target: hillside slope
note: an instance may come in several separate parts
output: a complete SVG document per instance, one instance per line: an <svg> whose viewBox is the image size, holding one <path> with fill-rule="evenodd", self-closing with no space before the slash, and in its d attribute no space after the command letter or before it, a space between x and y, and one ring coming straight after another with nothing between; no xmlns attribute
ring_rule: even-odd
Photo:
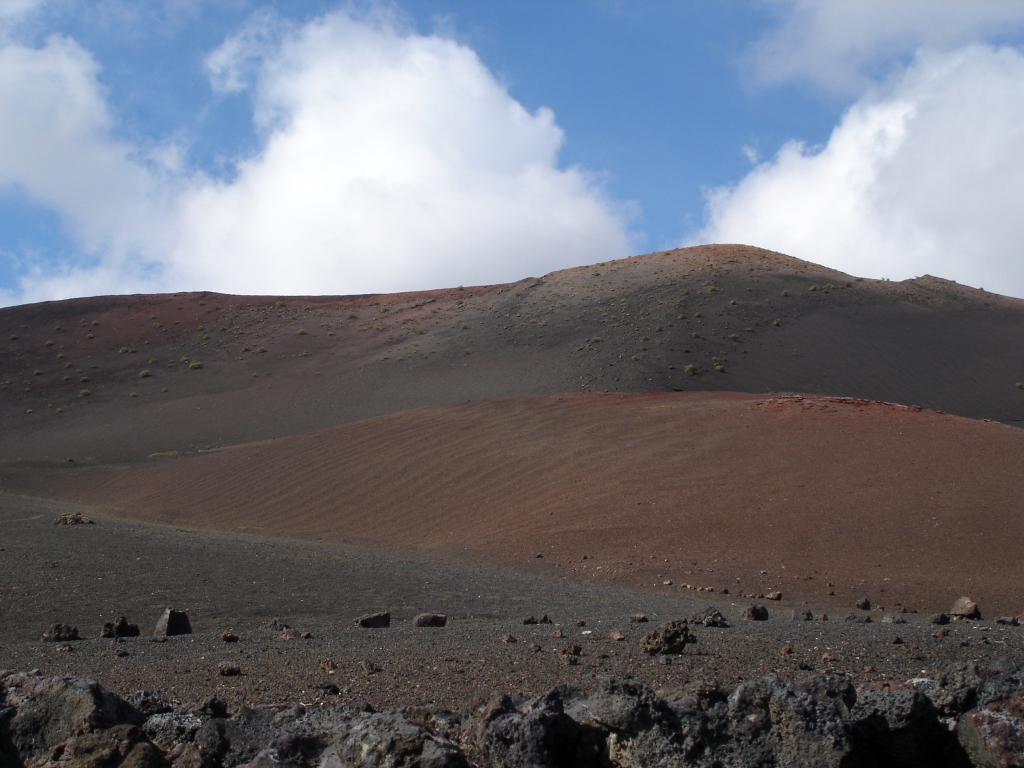
<svg viewBox="0 0 1024 768"><path fill-rule="evenodd" d="M0 471L0 489L87 504L132 520L267 535L366 543L425 556L691 594L684 585L730 590L735 599L780 590L787 601L850 606L863 596L890 609L944 610L961 593L976 598L987 615L1024 611L1020 477L1024 459L1024 430L912 408L833 398L768 398L730 393L671 393L643 395L585 394L492 400L408 411L296 436L189 457L93 467L80 465Z"/></svg>
<svg viewBox="0 0 1024 768"><path fill-rule="evenodd" d="M242 297L203 293L94 298L0 309L0 461L128 460L159 452L186 452L298 433L416 407L488 398L562 392L637 392L682 390L783 391L840 395L918 405L966 416L1016 423L1024 421L1024 389L1013 386L1024 379L1024 303L928 277L901 283L863 280L776 253L744 246L699 246L564 271L514 284L383 296L337 297Z"/></svg>

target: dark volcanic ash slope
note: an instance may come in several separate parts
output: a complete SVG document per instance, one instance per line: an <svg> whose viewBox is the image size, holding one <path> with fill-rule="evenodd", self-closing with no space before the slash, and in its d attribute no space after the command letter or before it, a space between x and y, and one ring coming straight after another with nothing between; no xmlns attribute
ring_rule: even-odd
<svg viewBox="0 0 1024 768"><path fill-rule="evenodd" d="M863 280L776 253L743 246L699 246L574 269L508 285L380 296L292 298L183 294L85 299L0 309L0 461L134 459L156 452L183 452L303 432L414 407L504 396L583 391L634 392L679 390L790 391L850 396L925 406L967 416L1018 422L1024 419L1024 361L1024 303L929 277L898 283Z"/></svg>

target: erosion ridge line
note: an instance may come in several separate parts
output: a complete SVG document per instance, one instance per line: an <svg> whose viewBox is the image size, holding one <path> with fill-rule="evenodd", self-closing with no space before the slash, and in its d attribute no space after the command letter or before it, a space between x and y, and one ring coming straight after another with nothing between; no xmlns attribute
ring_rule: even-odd
<svg viewBox="0 0 1024 768"><path fill-rule="evenodd" d="M401 294L347 297L237 297L206 293L80 299L0 309L0 426L5 434L0 461L140 458L157 452L185 452L299 433L416 407L496 397L579 391L635 392L684 390L789 391L896 402L1017 424L1024 418L1024 390L1013 385L1024 379L1024 303L928 276L898 283L860 279L776 253L750 247L718 245L674 250L558 272L512 284Z"/></svg>

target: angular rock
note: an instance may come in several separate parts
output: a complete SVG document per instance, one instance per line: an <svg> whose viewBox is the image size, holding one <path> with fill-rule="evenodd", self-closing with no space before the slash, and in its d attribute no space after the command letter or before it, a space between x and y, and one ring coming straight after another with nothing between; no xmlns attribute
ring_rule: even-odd
<svg viewBox="0 0 1024 768"><path fill-rule="evenodd" d="M854 607L861 610L871 610L871 602L866 598L862 598L855 603Z"/></svg>
<svg viewBox="0 0 1024 768"><path fill-rule="evenodd" d="M296 640L301 638L302 634L299 630L293 629L286 629L280 634L280 639L285 640Z"/></svg>
<svg viewBox="0 0 1024 768"><path fill-rule="evenodd" d="M641 641L640 645L643 652L649 654L682 654L687 643L695 643L697 639L690 634L688 623L684 620L674 620L663 625L657 630L646 635Z"/></svg>
<svg viewBox="0 0 1024 768"><path fill-rule="evenodd" d="M1012 626L1019 626L1019 622L1017 618L1012 616L1006 616L1002 617L998 617L996 620L996 623L1001 625Z"/></svg>
<svg viewBox="0 0 1024 768"><path fill-rule="evenodd" d="M778 591L770 591L765 595L765 599L775 601L780 601L783 596L782 592Z"/></svg>
<svg viewBox="0 0 1024 768"><path fill-rule="evenodd" d="M241 675L241 668L237 663L230 661L223 661L218 663L218 674L226 677Z"/></svg>
<svg viewBox="0 0 1024 768"><path fill-rule="evenodd" d="M66 642L80 639L78 628L71 625L60 623L52 624L40 637L40 642Z"/></svg>
<svg viewBox="0 0 1024 768"><path fill-rule="evenodd" d="M769 616L768 610L764 605L753 604L746 607L741 614L741 618L745 620L762 621L768 620Z"/></svg>
<svg viewBox="0 0 1024 768"><path fill-rule="evenodd" d="M364 628L386 628L390 627L391 621L391 615L389 611L381 612L363 615L355 620L355 624Z"/></svg>
<svg viewBox="0 0 1024 768"><path fill-rule="evenodd" d="M187 634L192 634L192 629L187 614L183 611L179 611L167 608L158 620L154 633L155 636L175 636Z"/></svg>
<svg viewBox="0 0 1024 768"><path fill-rule="evenodd" d="M240 641L240 637L235 633L228 631L226 631L221 634L220 639L224 642L235 643Z"/></svg>
<svg viewBox="0 0 1024 768"><path fill-rule="evenodd" d="M950 620L950 616L945 613L932 614L928 619L928 623L935 625L943 625L948 624Z"/></svg>
<svg viewBox="0 0 1024 768"><path fill-rule="evenodd" d="M645 623L649 621L648 617L644 614L635 614L629 618L631 623Z"/></svg>
<svg viewBox="0 0 1024 768"><path fill-rule="evenodd" d="M981 614L976 602L965 596L957 599L949 611L949 615L954 618L967 619L981 619Z"/></svg>
<svg viewBox="0 0 1024 768"><path fill-rule="evenodd" d="M559 651L561 655L578 656L582 654L582 646L571 641L567 641Z"/></svg>
<svg viewBox="0 0 1024 768"><path fill-rule="evenodd" d="M139 637L140 631L138 624L130 624L124 616L118 618L115 622L108 622L104 624L101 634L102 639L103 638Z"/></svg>
<svg viewBox="0 0 1024 768"><path fill-rule="evenodd" d="M957 725L957 733L960 742L974 765L986 768L1024 768L1024 694L1018 694L1012 698L992 703L983 708L970 711L960 719Z"/></svg>
<svg viewBox="0 0 1024 768"><path fill-rule="evenodd" d="M811 610L805 609L794 608L792 613L791 620L794 621L811 621L815 618Z"/></svg>
<svg viewBox="0 0 1024 768"><path fill-rule="evenodd" d="M445 614L431 613L424 613L416 616L413 620L413 626L418 627L445 627L447 623L447 617Z"/></svg>

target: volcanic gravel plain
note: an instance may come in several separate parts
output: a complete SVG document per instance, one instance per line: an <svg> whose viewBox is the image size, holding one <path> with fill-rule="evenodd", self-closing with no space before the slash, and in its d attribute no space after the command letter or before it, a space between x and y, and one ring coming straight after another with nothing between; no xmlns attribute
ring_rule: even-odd
<svg viewBox="0 0 1024 768"><path fill-rule="evenodd" d="M206 293L83 299L0 309L0 596L0 667L97 678L121 694L143 687L184 702L216 692L230 702L315 701L328 696L385 707L435 705L456 708L498 690L536 696L557 683L632 676L664 691L712 678L728 685L773 671L784 677L836 669L878 683L925 676L955 661L1024 660L1020 627L994 620L1024 614L1024 492L1024 302L927 276L899 283L860 279L786 256L745 246L701 246L604 263L504 285L358 297L243 297ZM710 610L721 610L729 627L695 627L697 642L669 662L640 652L639 640L657 623ZM154 643L147 635L166 606L188 611L195 634ZM963 595L978 602L983 618L938 628L927 621ZM122 615L143 626L142 638L100 640L101 624ZM86 640L42 645L38 635L55 621L76 624ZM357 628L357 615L390 609L389 629ZM410 618L421 612L445 613L446 628L413 628ZM741 611L752 602L768 606L768 621L743 621ZM82 512L92 525L54 526L56 516ZM577 664L558 652L568 640L581 645ZM237 661L241 676L216 675L224 660ZM313 636L282 640L281 622ZM522 624L546 614L552 624Z"/></svg>

